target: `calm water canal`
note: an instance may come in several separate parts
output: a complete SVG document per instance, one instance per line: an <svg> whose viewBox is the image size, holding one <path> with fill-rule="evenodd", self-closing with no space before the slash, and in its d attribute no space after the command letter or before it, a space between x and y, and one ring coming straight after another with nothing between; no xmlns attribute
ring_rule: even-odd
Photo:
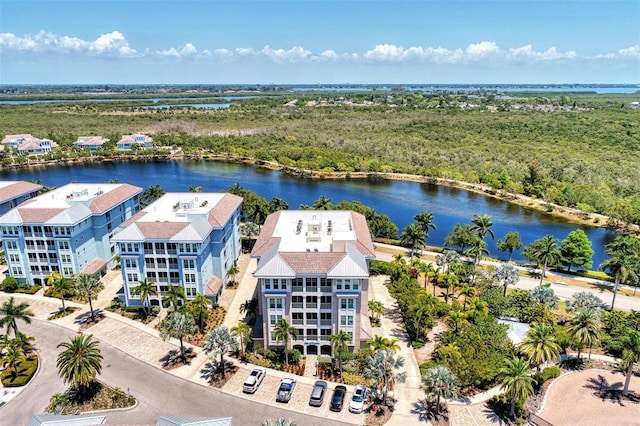
<svg viewBox="0 0 640 426"><path fill-rule="evenodd" d="M595 251L593 269L606 259L604 246L614 238L615 234L605 229L581 226L538 212L478 194L453 188L410 182L375 180L313 180L297 178L274 171L263 170L237 164L199 161L168 161L164 162L121 162L41 168L8 170L0 173L2 180L40 180L44 185L58 187L71 182L106 182L110 179L115 179L122 183L130 183L144 188L158 184L167 192L187 192L190 186L201 186L203 191L224 191L236 183L268 199L279 197L285 200L293 210L303 204L310 205L322 195L331 199L334 204L342 200L360 202L388 215L400 230L413 221L413 216L422 210L432 212L437 229L430 232L428 244L441 245L456 223L469 223L474 214L488 214L492 217L496 239L503 238L507 232L518 231L525 245L547 234L562 240L573 230L580 227L587 233ZM488 240L490 252L496 256L500 255L495 246L495 241ZM519 252L514 254L514 259L523 261Z"/></svg>

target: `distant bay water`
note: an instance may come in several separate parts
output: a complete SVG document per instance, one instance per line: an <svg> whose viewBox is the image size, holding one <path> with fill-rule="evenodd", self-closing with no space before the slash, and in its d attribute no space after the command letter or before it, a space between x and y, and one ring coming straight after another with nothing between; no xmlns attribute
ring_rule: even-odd
<svg viewBox="0 0 640 426"><path fill-rule="evenodd" d="M611 231L601 228L578 225L556 217L483 195L454 188L422 183L375 179L315 180L296 177L279 172L239 164L207 161L174 161L116 162L3 170L0 174L2 180L24 180L41 181L44 185L58 187L70 182L105 183L111 179L145 188L159 184L166 192L187 192L190 187L202 186L202 191L225 191L236 183L268 199L275 197L283 198L293 210L303 204L310 205L322 195L337 203L343 200L359 202L389 216L401 231L404 227L413 222L413 216L422 211L433 212L437 229L430 232L428 244L440 246L457 223L468 224L475 214L491 214L496 240L513 231L519 232L525 245L548 234L562 241L571 231L579 228L585 231L592 243L594 250L594 269L606 259L605 247L616 235ZM488 239L490 253L498 257L505 256L496 250L495 240ZM525 261L518 251L513 258L518 261Z"/></svg>

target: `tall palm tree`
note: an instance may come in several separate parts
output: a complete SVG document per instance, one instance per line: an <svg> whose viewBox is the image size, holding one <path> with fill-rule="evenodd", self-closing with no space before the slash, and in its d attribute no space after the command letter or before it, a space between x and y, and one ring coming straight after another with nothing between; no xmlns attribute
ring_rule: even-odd
<svg viewBox="0 0 640 426"><path fill-rule="evenodd" d="M197 294L193 299L187 302L186 306L187 310L191 313L196 320L199 328L200 332L204 331L207 319L209 315L209 308L213 305L212 301L203 294Z"/></svg>
<svg viewBox="0 0 640 426"><path fill-rule="evenodd" d="M13 296L0 306L0 327L6 326L6 330L7 336L12 329L16 337L18 332L17 319L29 324L31 323L31 319L35 315L28 309L30 304L24 302L16 304Z"/></svg>
<svg viewBox="0 0 640 426"><path fill-rule="evenodd" d="M491 216L487 214L483 214L482 216L474 215L474 217L471 221L473 225L470 229L476 234L483 240L485 239L487 235L491 235L491 239L495 239L495 235L492 229L493 223L491 219Z"/></svg>
<svg viewBox="0 0 640 426"><path fill-rule="evenodd" d="M508 262L511 262L513 253L513 251L522 248L523 244L521 240L519 232L510 232L505 235L504 240L499 239L496 243L497 249L500 251L508 251L509 255Z"/></svg>
<svg viewBox="0 0 640 426"><path fill-rule="evenodd" d="M631 377L633 373L633 365L640 360L640 333L639 331L628 328L620 341L623 352L622 358L623 362L622 364L623 368L626 368L626 376L624 388L622 394L626 397L629 393L629 388Z"/></svg>
<svg viewBox="0 0 640 426"><path fill-rule="evenodd" d="M61 274L54 272L47 278L47 283L53 290L53 294L57 297L61 299L62 307L62 311L66 311L65 302L65 296L72 293L74 289L74 283L72 279L68 278Z"/></svg>
<svg viewBox="0 0 640 426"><path fill-rule="evenodd" d="M424 287L426 291L431 279L435 277L436 273L436 270L431 262L420 262L417 266L419 272L424 275Z"/></svg>
<svg viewBox="0 0 640 426"><path fill-rule="evenodd" d="M171 308L176 312L181 305L186 299L185 291L183 286L177 285L170 285L166 291L162 295L162 303L164 307Z"/></svg>
<svg viewBox="0 0 640 426"><path fill-rule="evenodd" d="M502 264L494 271L494 278L504 287L503 295L506 296L507 289L509 285L516 285L520 278L518 269L514 265Z"/></svg>
<svg viewBox="0 0 640 426"><path fill-rule="evenodd" d="M289 206L283 199L277 197L273 197L269 202L269 209L270 213L273 213L282 210L288 210Z"/></svg>
<svg viewBox="0 0 640 426"><path fill-rule="evenodd" d="M419 226L423 229L424 233L425 245L429 235L429 230L431 229L436 230L436 227L433 221L433 213L431 212L421 211L420 213L416 214L413 218Z"/></svg>
<svg viewBox="0 0 640 426"><path fill-rule="evenodd" d="M456 263L460 261L460 255L456 252L452 250L444 250L441 255L436 256L436 264L442 269L443 273L448 273L450 268L451 264Z"/></svg>
<svg viewBox="0 0 640 426"><path fill-rule="evenodd" d="M582 308L576 314L568 323L567 330L572 339L578 348L577 358L580 359L582 347L589 347L589 360L591 355L591 350L594 344L600 339L601 331L601 321L598 311L594 310L594 309Z"/></svg>
<svg viewBox="0 0 640 426"><path fill-rule="evenodd" d="M95 381L96 375L101 373L102 363L103 358L98 347L98 341L94 339L92 335L87 335L81 334L71 338L71 342L62 342L57 346L65 348L57 357L57 366L60 378L61 376L65 383L71 383L76 390L82 391Z"/></svg>
<svg viewBox="0 0 640 426"><path fill-rule="evenodd" d="M600 269L607 271L615 277L612 302L610 309L612 311L614 307L619 285L624 282L638 270L640 270L639 265L638 258L640 258L640 241L633 235L622 236L618 235L612 242L606 245L606 252L609 258L600 265Z"/></svg>
<svg viewBox="0 0 640 426"><path fill-rule="evenodd" d="M386 344L387 338L384 337L379 335L374 335L374 338L369 340L366 342L374 351L385 350L386 350Z"/></svg>
<svg viewBox="0 0 640 426"><path fill-rule="evenodd" d="M289 324L287 320L283 318L278 321L274 329L274 337L277 343L282 342L284 343L285 363L289 364L288 360L288 356L289 344L292 339L296 339L298 335L298 330L294 327Z"/></svg>
<svg viewBox="0 0 640 426"><path fill-rule="evenodd" d="M151 186L144 190L140 202L141 209L145 207L152 203L166 193L161 186L156 184Z"/></svg>
<svg viewBox="0 0 640 426"><path fill-rule="evenodd" d="M387 405L387 398L389 389L396 383L404 383L406 379L406 373L402 372L398 373L397 370L400 370L404 365L404 359L401 357L396 357L391 349L386 351L378 351L372 356L367 357L364 373L365 377L372 380L376 383L376 388L382 388L384 404Z"/></svg>
<svg viewBox="0 0 640 426"><path fill-rule="evenodd" d="M237 336L235 332L230 332L226 326L218 326L207 334L207 336L203 344L203 350L206 355L210 353L213 359L219 355L220 357L219 365L222 371L223 377L226 377L225 365L224 360L224 355L229 352L237 350L238 348Z"/></svg>
<svg viewBox="0 0 640 426"><path fill-rule="evenodd" d="M149 299L151 295L158 296L158 290L155 282L147 280L146 276L143 280L139 280L137 286L131 288L131 294L140 296L141 301L145 315L149 315Z"/></svg>
<svg viewBox="0 0 640 426"><path fill-rule="evenodd" d="M533 371L526 360L520 357L505 360L506 365L500 370L499 377L502 386L505 390L506 397L511 400L510 417L515 420L515 410L516 402L522 399L525 399L534 394L534 390L533 385L535 380L532 376Z"/></svg>
<svg viewBox="0 0 640 426"><path fill-rule="evenodd" d="M251 342L252 340L252 331L253 333L252 327L247 324L247 323L243 321L239 321L236 326L232 327L230 331L237 334L240 339L240 349L242 353L246 353L247 347Z"/></svg>
<svg viewBox="0 0 640 426"><path fill-rule="evenodd" d="M440 409L440 402L441 398L454 398L458 396L457 378L446 366L438 365L438 366L428 369L421 379L422 384L421 389L426 393L428 398L435 399L435 416L437 419Z"/></svg>
<svg viewBox="0 0 640 426"><path fill-rule="evenodd" d="M255 202L250 209L249 215L252 221L256 223L260 229L270 212L268 204L265 202Z"/></svg>
<svg viewBox="0 0 640 426"><path fill-rule="evenodd" d="M15 379L18 375L18 368L26 359L26 355L24 351L21 346L17 345L10 345L4 349L4 352L1 357L1 366L10 372Z"/></svg>
<svg viewBox="0 0 640 426"><path fill-rule="evenodd" d="M12 341L12 344L21 347L25 354L28 355L33 351L33 341L35 341L35 337L31 336L28 336L24 333L18 331L15 333L15 337Z"/></svg>
<svg viewBox="0 0 640 426"><path fill-rule="evenodd" d="M544 323L534 323L527 333L520 346L521 351L529 357L529 361L536 366L536 375L539 379L540 370L540 366L551 361L559 358L561 349L556 340L554 328Z"/></svg>
<svg viewBox="0 0 640 426"><path fill-rule="evenodd" d="M422 248L424 245L425 235L425 231L416 223L412 223L404 228L400 236L400 240L403 245L411 249L411 256L413 256L418 248Z"/></svg>
<svg viewBox="0 0 640 426"><path fill-rule="evenodd" d="M238 267L234 265L235 266L230 267L226 272L226 275L230 278L231 282L234 282L235 284L235 278L239 273L240 271Z"/></svg>
<svg viewBox="0 0 640 426"><path fill-rule="evenodd" d="M160 334L160 336L163 340L167 340L170 338L175 338L179 340L181 357L184 363L186 363L185 349L184 348L183 339L195 333L197 329L193 316L189 313L174 311L168 317Z"/></svg>
<svg viewBox="0 0 640 426"><path fill-rule="evenodd" d="M312 209L317 210L331 210L333 207L331 203L331 199L322 195L312 204Z"/></svg>
<svg viewBox="0 0 640 426"><path fill-rule="evenodd" d="M548 266L557 264L561 259L561 255L558 246L558 240L551 235L547 235L531 244L537 243L531 253L533 257L538 263L542 265L542 272L540 278L540 282L541 284L546 276L546 271Z"/></svg>
<svg viewBox="0 0 640 426"><path fill-rule="evenodd" d="M460 289L459 294L464 296L465 298L463 304L463 309L466 309L466 306L469 299L476 295L476 288L471 285L464 283Z"/></svg>
<svg viewBox="0 0 640 426"><path fill-rule="evenodd" d="M338 367L341 372L342 370L342 360L343 354L347 351L348 345L352 340L351 334L343 330L339 330L338 333L330 335L329 339L332 345L334 353L337 354L338 362Z"/></svg>
<svg viewBox="0 0 640 426"><path fill-rule="evenodd" d="M474 264L478 264L481 256L484 254L487 255L489 254L487 243L478 235L476 235L471 242L470 246L464 253L465 255L470 256L474 258Z"/></svg>
<svg viewBox="0 0 640 426"><path fill-rule="evenodd" d="M92 303L92 299L96 297L100 291L104 288L104 286L98 277L94 274L81 274L76 277L75 283L75 287L76 291L82 298L87 299L89 304L92 321L95 322L95 315Z"/></svg>

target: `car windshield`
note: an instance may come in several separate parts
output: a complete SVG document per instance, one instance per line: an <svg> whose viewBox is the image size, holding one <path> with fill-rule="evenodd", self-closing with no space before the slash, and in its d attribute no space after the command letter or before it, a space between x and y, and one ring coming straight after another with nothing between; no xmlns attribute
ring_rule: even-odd
<svg viewBox="0 0 640 426"><path fill-rule="evenodd" d="M288 391L291 387L291 385L287 383L282 383L280 387L280 390L284 391Z"/></svg>
<svg viewBox="0 0 640 426"><path fill-rule="evenodd" d="M363 395L360 393L354 393L352 400L356 402L362 402L363 400Z"/></svg>

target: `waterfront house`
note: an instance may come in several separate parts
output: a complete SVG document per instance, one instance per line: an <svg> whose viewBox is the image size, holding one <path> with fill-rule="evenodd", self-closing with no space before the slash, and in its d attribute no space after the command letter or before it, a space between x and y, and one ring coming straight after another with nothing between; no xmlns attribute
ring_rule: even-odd
<svg viewBox="0 0 640 426"><path fill-rule="evenodd" d="M132 294L131 290L145 279L156 284L158 295L150 295L150 304L156 306L161 304L163 294L172 286L183 286L187 300L203 293L215 303L229 279L226 272L235 265L241 251L240 230L240 209L242 198L233 194L221 193L166 193L122 225L122 230L112 240L118 244L124 287L120 298L127 305L141 306L140 295Z"/></svg>
<svg viewBox="0 0 640 426"><path fill-rule="evenodd" d="M132 135L124 135L117 143L117 150L122 151L140 150L153 149L153 139L149 136L138 134Z"/></svg>
<svg viewBox="0 0 640 426"><path fill-rule="evenodd" d="M259 309L263 324L262 338L264 347L282 346L282 342L276 341L273 334L278 321L284 318L299 331L297 338L291 342L302 354L332 354L330 336L343 330L351 335L350 351L367 345L366 341L372 338L371 327L367 313L370 260L375 258L374 248L365 217L359 213L348 211L289 210L273 213L267 218L251 254L258 262L254 276L258 279Z"/></svg>
<svg viewBox="0 0 640 426"><path fill-rule="evenodd" d="M44 187L42 185L30 182L22 181L0 181L0 215L2 215L26 201L37 196L39 191Z"/></svg>
<svg viewBox="0 0 640 426"><path fill-rule="evenodd" d="M3 144L16 150L17 150L20 155L46 155L58 147L57 143L48 139L39 139L34 137L30 134L20 134L16 135L7 135L3 140Z"/></svg>
<svg viewBox="0 0 640 426"><path fill-rule="evenodd" d="M110 140L101 136L83 136L78 138L76 142L74 142L74 146L80 149L86 149L93 153L102 148L103 145Z"/></svg>
<svg viewBox="0 0 640 426"><path fill-rule="evenodd" d="M116 246L110 241L119 225L137 212L142 188L126 184L99 184L73 183L45 193L23 203L0 217L0 228L9 274L21 282L43 284L53 271L68 277L79 273L96 274L103 274L115 264Z"/></svg>

